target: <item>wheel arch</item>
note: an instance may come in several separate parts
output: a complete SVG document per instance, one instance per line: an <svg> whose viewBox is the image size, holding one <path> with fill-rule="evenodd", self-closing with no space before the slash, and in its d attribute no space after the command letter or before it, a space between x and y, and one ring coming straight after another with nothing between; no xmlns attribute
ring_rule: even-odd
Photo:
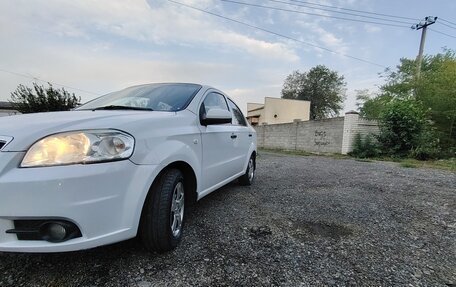
<svg viewBox="0 0 456 287"><path fill-rule="evenodd" d="M257 166L256 168L256 161L257 153L255 149L251 154L251 158L253 156L254 168L256 171Z"/></svg>
<svg viewBox="0 0 456 287"><path fill-rule="evenodd" d="M138 224L137 231L138 232L140 227L144 212L144 208L147 201L150 196L153 196L153 187L158 184L159 180L165 172L171 169L176 169L180 170L183 174L184 178L186 205L192 205L197 199L197 179L196 174L194 170L191 165L184 161L178 160L180 161L175 161L163 167L154 179L150 186L146 196L142 202L141 213Z"/></svg>
<svg viewBox="0 0 456 287"><path fill-rule="evenodd" d="M185 192L186 202L191 203L196 202L197 196L197 185L198 183L195 171L187 162L183 161L176 161L165 166L154 181L153 185L164 171L174 168L179 170L183 173L184 177Z"/></svg>
<svg viewBox="0 0 456 287"><path fill-rule="evenodd" d="M251 144L249 148L249 150L247 154L248 155L245 160L244 166L244 170L247 169L248 164L251 157L253 156L254 158L254 168L256 171L256 163L257 151L256 146L255 144Z"/></svg>

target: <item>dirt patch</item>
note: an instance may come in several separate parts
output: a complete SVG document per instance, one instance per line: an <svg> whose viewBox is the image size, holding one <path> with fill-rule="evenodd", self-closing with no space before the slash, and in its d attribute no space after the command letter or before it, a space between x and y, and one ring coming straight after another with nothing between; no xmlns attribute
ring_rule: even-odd
<svg viewBox="0 0 456 287"><path fill-rule="evenodd" d="M299 234L307 233L316 236L326 237L338 240L339 238L349 236L353 234L353 231L347 227L333 223L304 221L302 222L294 223L293 226Z"/></svg>

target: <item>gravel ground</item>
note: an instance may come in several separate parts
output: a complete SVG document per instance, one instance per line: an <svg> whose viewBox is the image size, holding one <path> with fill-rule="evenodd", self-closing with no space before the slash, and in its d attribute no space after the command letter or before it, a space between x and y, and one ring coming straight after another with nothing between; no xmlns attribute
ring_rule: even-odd
<svg viewBox="0 0 456 287"><path fill-rule="evenodd" d="M312 156L308 157L260 153L256 181L252 187L241 187L233 183L211 194L199 202L188 216L184 239L175 251L165 254L148 254L135 239L86 251L56 254L14 254L0 253L0 286L240 286L261 286L369 285L456 286L456 174L439 170L401 168L397 164L382 162L359 162L354 160Z"/></svg>

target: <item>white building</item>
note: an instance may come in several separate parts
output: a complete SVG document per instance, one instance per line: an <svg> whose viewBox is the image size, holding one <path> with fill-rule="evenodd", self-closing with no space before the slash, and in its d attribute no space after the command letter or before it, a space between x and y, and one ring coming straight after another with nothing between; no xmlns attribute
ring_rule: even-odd
<svg viewBox="0 0 456 287"><path fill-rule="evenodd" d="M247 118L250 124L254 125L263 124L272 124L289 123L295 121L309 121L310 113L310 101L297 100L266 97L264 104L254 103L247 103Z"/></svg>

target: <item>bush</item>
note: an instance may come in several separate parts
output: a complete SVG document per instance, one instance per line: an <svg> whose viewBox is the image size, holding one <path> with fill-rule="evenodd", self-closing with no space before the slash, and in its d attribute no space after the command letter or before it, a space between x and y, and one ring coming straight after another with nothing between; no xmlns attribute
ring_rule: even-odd
<svg viewBox="0 0 456 287"><path fill-rule="evenodd" d="M354 139L354 144L353 151L349 155L354 156L360 158L366 158L375 157L379 155L380 153L378 146L378 145L375 139L372 135L368 134L363 137L360 133L356 134L356 135Z"/></svg>
<svg viewBox="0 0 456 287"><path fill-rule="evenodd" d="M425 126L426 120L425 114L419 104L414 100L394 100L387 104L384 110L381 114L379 122L380 124L380 133L377 137L382 153L388 156L397 157L405 157L410 155L411 151L417 149L420 145L423 130ZM422 146L423 151L426 149L423 144Z"/></svg>
<svg viewBox="0 0 456 287"><path fill-rule="evenodd" d="M436 131L428 124L420 133L417 138L417 146L411 150L411 155L412 157L419 160L423 160L436 159L442 157L442 151L439 144L439 138Z"/></svg>

